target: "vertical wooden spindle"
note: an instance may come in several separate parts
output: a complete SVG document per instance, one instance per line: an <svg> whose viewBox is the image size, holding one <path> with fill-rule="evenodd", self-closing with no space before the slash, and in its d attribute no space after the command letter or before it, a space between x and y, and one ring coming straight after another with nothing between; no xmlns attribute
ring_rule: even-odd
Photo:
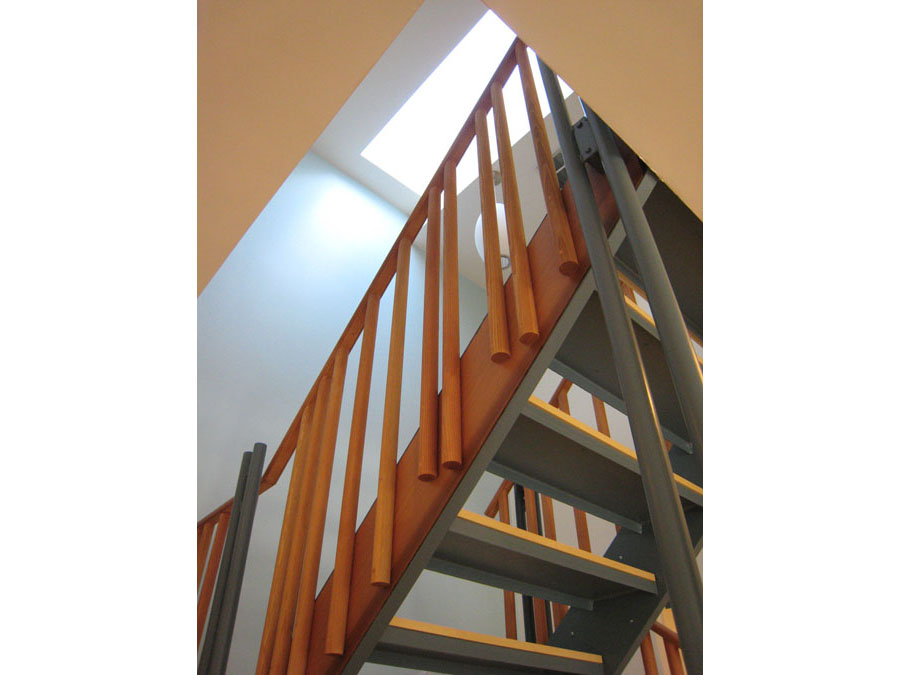
<svg viewBox="0 0 900 675"><path fill-rule="evenodd" d="M664 645L667 661L671 675L684 675L684 669L681 655L678 647L675 643L668 639L664 638ZM647 637L649 638L649 632Z"/></svg>
<svg viewBox="0 0 900 675"><path fill-rule="evenodd" d="M326 654L343 655L349 605L351 573L361 474L374 354L379 304L380 298L372 294L367 300L348 450L336 554L326 635Z"/></svg>
<svg viewBox="0 0 900 675"><path fill-rule="evenodd" d="M589 552L591 552L590 538L587 524L586 513L574 506L573 511L575 524L577 541L579 549ZM566 414L570 414L570 408L568 400L568 392L572 385L571 381L563 379L549 402Z"/></svg>
<svg viewBox="0 0 900 675"><path fill-rule="evenodd" d="M651 637L648 632L644 637L640 646L641 654L644 670L646 675L658 675L658 671Z"/></svg>
<svg viewBox="0 0 900 675"><path fill-rule="evenodd" d="M546 644L549 638L548 620L545 600L533 596L532 601L534 613L535 625L535 634L537 642L541 644ZM526 511L526 525L527 531L538 534L537 518L537 504L535 492L529 488L524 488Z"/></svg>
<svg viewBox="0 0 900 675"><path fill-rule="evenodd" d="M440 269L440 191L433 185L428 192L423 320L422 367L421 372L418 474L418 479L429 481L437 478L438 462L438 389L439 301Z"/></svg>
<svg viewBox="0 0 900 675"><path fill-rule="evenodd" d="M510 639L517 639L516 613L515 606L515 594L511 591L503 590L506 637ZM510 517L507 493L503 493L502 490L497 493L497 499L500 521L505 524L510 525Z"/></svg>
<svg viewBox="0 0 900 675"><path fill-rule="evenodd" d="M502 362L509 358L510 351L505 300L501 266L498 227L493 182L493 171L491 162L489 141L485 110L480 109L475 112L476 139L482 218L487 298L488 302L488 321L490 329L491 361Z"/></svg>
<svg viewBox="0 0 900 675"><path fill-rule="evenodd" d="M301 432L299 428L294 451L294 456L280 537L278 547L264 626L256 670L257 675L266 675L270 668L278 618L282 601L286 575L300 493L301 485L306 459L304 455L307 449L301 443ZM313 406L310 402L301 414L300 428L302 429L304 416L308 416L308 409Z"/></svg>
<svg viewBox="0 0 900 675"><path fill-rule="evenodd" d="M289 675L300 675L306 672L308 652L324 532L335 450L349 346L339 343L335 352L319 459L316 475L315 491L307 529L307 543L305 548L288 667Z"/></svg>
<svg viewBox="0 0 900 675"><path fill-rule="evenodd" d="M440 418L441 434L440 450L441 466L452 469L459 469L462 465L461 430L461 415L459 313L459 291L456 166L449 160L444 167L443 274L443 321L441 414Z"/></svg>
<svg viewBox="0 0 900 675"><path fill-rule="evenodd" d="M592 401L595 417L597 429L603 434L609 437L610 433L607 415L604 402L600 399L592 395Z"/></svg>
<svg viewBox="0 0 900 675"><path fill-rule="evenodd" d="M501 85L496 82L491 86L491 95L503 191L503 198L511 260L514 304L517 323L517 337L522 344L530 344L539 337L539 332L534 297L534 293L521 207L507 119Z"/></svg>
<svg viewBox="0 0 900 675"><path fill-rule="evenodd" d="M371 582L376 585L386 586L390 585L395 496L395 491L402 375L410 253L410 239L405 237L398 244L394 295L382 434L374 533Z"/></svg>
<svg viewBox="0 0 900 675"><path fill-rule="evenodd" d="M215 537L213 541L206 572L198 601L198 626L197 643L199 648L207 616L222 555L228 523L230 516L230 512L222 512L217 519Z"/></svg>
<svg viewBox="0 0 900 675"><path fill-rule="evenodd" d="M544 536L555 541L557 537L555 526L555 517L551 500L547 495L541 494L541 510L543 517L543 528ZM551 602L551 609L553 618L554 626L558 627L569 607L561 603Z"/></svg>
<svg viewBox="0 0 900 675"><path fill-rule="evenodd" d="M291 639L298 596L297 596L307 538L307 530L321 445L322 429L327 403L330 375L325 373L318 383L313 405L307 407L302 416L298 440L298 450L305 458L296 515L292 525L291 542L281 603L276 628L276 632L269 673L273 675L282 675L286 672L291 643Z"/></svg>
<svg viewBox="0 0 900 675"><path fill-rule="evenodd" d="M215 520L209 520L200 528L198 540L198 578L197 582L199 591L201 582L214 527L215 527Z"/></svg>
<svg viewBox="0 0 900 675"><path fill-rule="evenodd" d="M563 203L546 129L541 111L533 74L525 45L520 42L516 47L516 58L523 89L526 108L543 192L548 215L558 250L560 272L569 275L574 274L578 267L578 262L566 212Z"/></svg>

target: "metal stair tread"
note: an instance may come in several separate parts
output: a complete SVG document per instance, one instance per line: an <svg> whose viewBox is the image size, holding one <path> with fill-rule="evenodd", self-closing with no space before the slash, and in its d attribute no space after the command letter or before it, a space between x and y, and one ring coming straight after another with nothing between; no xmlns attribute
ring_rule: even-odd
<svg viewBox="0 0 900 675"><path fill-rule="evenodd" d="M602 673L603 658L599 655L504 638L407 619L393 617L369 659L371 663L449 673L575 673L579 674Z"/></svg>
<svg viewBox="0 0 900 675"><path fill-rule="evenodd" d="M636 590L656 594L656 577L651 573L623 563L596 555L478 514L462 510L427 566L430 570L513 591L591 610L597 600Z"/></svg>

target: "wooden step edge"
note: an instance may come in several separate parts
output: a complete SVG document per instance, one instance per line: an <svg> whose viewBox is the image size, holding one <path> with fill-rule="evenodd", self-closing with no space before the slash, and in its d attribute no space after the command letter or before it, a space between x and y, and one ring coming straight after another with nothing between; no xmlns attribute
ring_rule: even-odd
<svg viewBox="0 0 900 675"><path fill-rule="evenodd" d="M602 664L603 660L600 655L571 650L540 644L504 638L403 618L394 616L391 620L389 625L394 628L425 633L441 637L461 640L503 648L592 663Z"/></svg>
<svg viewBox="0 0 900 675"><path fill-rule="evenodd" d="M528 404L542 413L553 417L561 423L573 428L578 432L591 437L611 449L637 462L637 456L635 452L608 436L585 424L576 418L531 395L528 400ZM704 490L699 486L677 474L674 475L675 482L690 491L702 498ZM541 420L535 418L526 411L522 412L536 421L541 422Z"/></svg>
<svg viewBox="0 0 900 675"><path fill-rule="evenodd" d="M564 554L581 559L652 582L656 583L655 575L647 571L576 548L546 537L509 525L479 514L465 510L461 510L458 515L459 518L496 531L555 550Z"/></svg>

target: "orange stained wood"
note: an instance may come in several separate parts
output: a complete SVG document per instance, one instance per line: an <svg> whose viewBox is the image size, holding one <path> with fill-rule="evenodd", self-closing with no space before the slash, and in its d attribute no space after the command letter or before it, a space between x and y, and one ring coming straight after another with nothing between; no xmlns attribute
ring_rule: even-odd
<svg viewBox="0 0 900 675"><path fill-rule="evenodd" d="M292 469L275 563L268 604L258 658L256 672L261 675L267 673L271 664L272 652L274 646L276 629L284 588L293 531L299 500L304 467L306 448L300 447L298 434L298 446L294 454L294 463Z"/></svg>
<svg viewBox="0 0 900 675"><path fill-rule="evenodd" d="M526 46L520 42L516 42L516 56L533 143L545 202L549 219L556 243L559 260L559 271L565 274L573 274L578 267L574 244L560 193L560 190L543 116L540 111L540 105Z"/></svg>
<svg viewBox="0 0 900 675"><path fill-rule="evenodd" d="M476 110L475 120L477 153L481 204L487 298L488 302L488 323L490 327L491 343L491 360L498 363L507 360L510 355L510 349L507 320L505 292L502 277L499 237L493 181L493 174L485 109Z"/></svg>
<svg viewBox="0 0 900 675"><path fill-rule="evenodd" d="M354 539L369 401L379 306L379 298L371 295L368 300L359 363L346 466L333 579L334 590L328 616L328 631L326 641L326 653L339 655L343 653L350 588L350 581Z"/></svg>
<svg viewBox="0 0 900 675"><path fill-rule="evenodd" d="M543 599L536 597L532 597L532 603L534 615L535 627L535 637L538 643L545 644L549 639L549 628L546 604ZM525 487L524 494L526 510L526 519L527 531L536 534L538 533L537 510L537 501L536 494L532 489Z"/></svg>
<svg viewBox="0 0 900 675"><path fill-rule="evenodd" d="M592 663L602 664L602 659L600 655L581 652L544 645L498 637L406 619L395 616L390 622L391 626L398 628L421 632L444 637L517 650Z"/></svg>
<svg viewBox="0 0 900 675"><path fill-rule="evenodd" d="M440 426L441 433L440 444L441 467L457 469L461 466L462 452L461 448L460 377L459 292L456 165L448 161L444 166L443 274L443 307L442 384Z"/></svg>
<svg viewBox="0 0 900 675"><path fill-rule="evenodd" d="M558 419L581 432L594 438L609 448L626 456L637 462L637 458L635 452L606 435L585 425L579 420L532 396L528 403L552 415ZM702 488L675 473L674 477L676 484L684 487L698 495L703 496Z"/></svg>
<svg viewBox="0 0 900 675"><path fill-rule="evenodd" d="M640 648L642 661L645 673L645 675L658 675L658 671L652 640L648 632L641 641Z"/></svg>
<svg viewBox="0 0 900 675"><path fill-rule="evenodd" d="M308 524L307 544L304 554L288 667L289 675L299 675L306 672L308 643L311 628L327 509L341 406L349 346L341 345L335 356L324 424L324 429L316 479L315 492Z"/></svg>
<svg viewBox="0 0 900 675"><path fill-rule="evenodd" d="M672 643L675 647L680 649L680 640L677 633L667 626L658 621L653 624L654 625L650 628L665 640Z"/></svg>
<svg viewBox="0 0 900 675"><path fill-rule="evenodd" d="M606 436L610 436L609 424L604 402L598 397L591 395L597 430Z"/></svg>
<svg viewBox="0 0 900 675"><path fill-rule="evenodd" d="M230 512L224 512L219 515L216 524L217 528L214 539L205 576L198 600L198 620L197 643L199 648L201 640L220 562L224 545L226 532L230 516Z"/></svg>
<svg viewBox="0 0 900 675"><path fill-rule="evenodd" d="M669 640L664 639L664 647L669 668L671 675L684 675L685 672L680 652L676 644Z"/></svg>
<svg viewBox="0 0 900 675"><path fill-rule="evenodd" d="M198 547L198 591L200 586L212 536L215 525L215 521L209 521L199 528Z"/></svg>
<svg viewBox="0 0 900 675"><path fill-rule="evenodd" d="M316 673L340 672L375 620L403 572L408 566L480 450L502 412L510 401L539 350L571 299L589 266L589 262L569 189L567 185L563 192L580 266L577 274L570 277L559 273L555 241L546 219L529 243L529 251L541 337L532 345L512 344L509 361L501 364L492 363L489 325L482 324L462 356L460 365L463 463L461 470L441 472L435 482L427 483L417 480L418 436L414 436L396 466L396 523L391 554L391 586L383 587L370 584L375 537L375 508L371 509L356 532L345 652L343 656L325 655L324 645L332 581L327 581L318 596L309 646L309 671ZM608 187L602 177L594 177L594 188L604 226L608 233L619 218L614 200L607 198ZM640 178L640 164L631 156L628 165L636 180ZM505 285L506 300L511 301L512 285Z"/></svg>
<svg viewBox="0 0 900 675"><path fill-rule="evenodd" d="M537 339L538 333L536 312L533 295L533 289L515 168L502 89L496 82L491 88L492 102L502 184L503 188L503 201L505 213L512 271L512 279L518 341L528 344Z"/></svg>
<svg viewBox="0 0 900 675"><path fill-rule="evenodd" d="M423 334L420 400L420 438L418 475L420 480L432 480L437 477L438 465L438 355L439 331L440 239L440 191L435 187L430 187L429 192L426 243L423 321Z"/></svg>
<svg viewBox="0 0 900 675"><path fill-rule="evenodd" d="M585 512L576 507L573 507L573 513L575 525L577 542L580 549L590 552L591 550L589 531ZM572 382L563 378L551 398L549 403L560 410L565 413L570 413L568 398L568 393L572 386Z"/></svg>
<svg viewBox="0 0 900 675"><path fill-rule="evenodd" d="M485 511L485 515L492 518L497 514L500 507L500 500L506 500L509 492L513 485L511 481L504 479L501 483L491 501L488 505Z"/></svg>
<svg viewBox="0 0 900 675"><path fill-rule="evenodd" d="M547 495L541 494L541 512L543 516L544 536L552 540L556 540L555 516L553 510L552 501ZM551 608L554 626L558 627L568 608L569 607L561 603L551 602Z"/></svg>
<svg viewBox="0 0 900 675"><path fill-rule="evenodd" d="M396 281L395 285L382 434L377 498L375 504L376 533L371 570L371 583L384 586L391 583L390 568L391 564L395 503L395 492L403 359L411 239L403 239L398 250Z"/></svg>
<svg viewBox="0 0 900 675"><path fill-rule="evenodd" d="M503 590L504 604L504 612L506 637L510 639L517 639L517 634L515 600L515 594L511 591ZM503 492L502 496L498 493L497 499L500 522L510 525L510 517L507 494Z"/></svg>
<svg viewBox="0 0 900 675"><path fill-rule="evenodd" d="M330 376L326 376L318 383L313 404L304 409L298 436L299 456L304 457L300 494L300 498L291 531L291 543L278 619L269 672L273 675L282 675L286 672L297 601L297 595L307 539L307 527L312 500L316 470L318 464L321 433L314 431L321 429L324 420Z"/></svg>

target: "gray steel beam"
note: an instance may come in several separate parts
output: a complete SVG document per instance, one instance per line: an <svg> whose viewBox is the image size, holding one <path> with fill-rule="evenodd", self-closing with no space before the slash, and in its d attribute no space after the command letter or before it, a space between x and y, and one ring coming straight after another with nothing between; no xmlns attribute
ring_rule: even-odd
<svg viewBox="0 0 900 675"><path fill-rule="evenodd" d="M702 373L693 349L683 316L651 230L611 130L589 106L582 104L596 142L603 168L620 213L646 292L694 451L702 465L703 427L703 390Z"/></svg>
<svg viewBox="0 0 900 675"><path fill-rule="evenodd" d="M256 442L250 459L242 501L239 521L235 534L233 557L227 575L220 619L212 649L209 672L212 675L225 675L245 568L253 522L256 507L266 451L266 444Z"/></svg>
<svg viewBox="0 0 900 675"><path fill-rule="evenodd" d="M198 668L198 675L204 675L208 674L214 640L220 620L221 611L225 590L225 582L227 578L233 555L235 535L237 529L251 456L251 452L244 452L240 466L222 555L217 575L216 583Z"/></svg>
<svg viewBox="0 0 900 675"><path fill-rule="evenodd" d="M592 266L592 271L603 309L615 359L616 369L623 392L656 542L660 553L662 574L672 597L673 610L688 671L693 675L702 674L702 584L688 530L651 397L631 322L627 315L612 255L584 165L579 160L568 115L556 75L540 58L539 65L566 167L568 177Z"/></svg>

